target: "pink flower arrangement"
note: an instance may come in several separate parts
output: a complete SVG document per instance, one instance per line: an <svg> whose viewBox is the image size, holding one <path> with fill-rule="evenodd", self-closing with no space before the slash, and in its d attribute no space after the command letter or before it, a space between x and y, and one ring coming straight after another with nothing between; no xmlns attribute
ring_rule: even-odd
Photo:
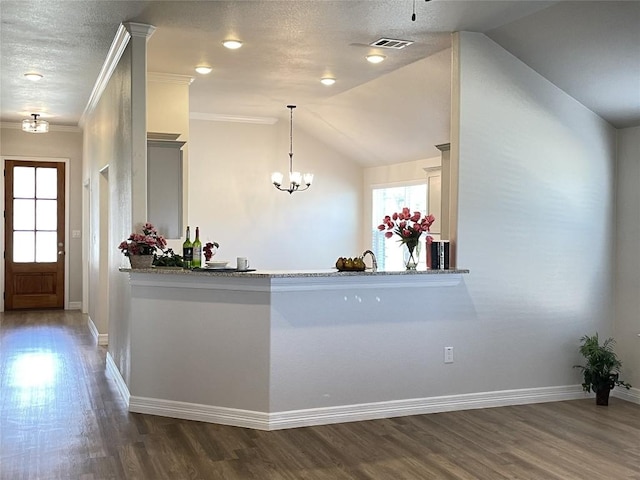
<svg viewBox="0 0 640 480"><path fill-rule="evenodd" d="M391 238L395 234L400 237L399 241L408 245L411 249L417 245L419 239L423 232L429 232L431 225L435 222L435 217L431 214L424 216L418 211L411 213L410 208L404 207L401 212L395 212L390 216L385 216L382 222L378 227L379 232L385 231L385 238ZM427 243L432 237L428 235Z"/></svg>
<svg viewBox="0 0 640 480"><path fill-rule="evenodd" d="M131 233L128 239L120 243L118 247L125 256L136 255L153 255L157 249L163 250L167 244L165 238L159 234L157 230L152 224L147 222L142 228L142 233Z"/></svg>

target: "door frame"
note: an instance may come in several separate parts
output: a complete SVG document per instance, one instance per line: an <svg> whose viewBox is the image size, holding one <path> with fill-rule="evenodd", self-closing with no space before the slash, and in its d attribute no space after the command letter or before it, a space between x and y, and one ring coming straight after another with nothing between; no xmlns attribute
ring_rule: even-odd
<svg viewBox="0 0 640 480"><path fill-rule="evenodd" d="M65 203L64 224L65 238L64 273L64 309L69 310L69 272L70 244L71 238L69 228L69 212L70 198L69 194L70 190L69 178L70 178L69 158L55 157L40 157L17 155L2 155L0 159L2 163L3 174L6 160L43 162L56 162L65 164ZM0 259L0 283L4 293L5 285L5 260L3 255ZM0 227L0 240L3 253L5 250L5 234L4 230L5 224L4 214ZM0 184L0 194L2 198L3 213L5 209L4 195L4 173L3 175L3 180ZM4 312L4 295L0 299L0 312Z"/></svg>

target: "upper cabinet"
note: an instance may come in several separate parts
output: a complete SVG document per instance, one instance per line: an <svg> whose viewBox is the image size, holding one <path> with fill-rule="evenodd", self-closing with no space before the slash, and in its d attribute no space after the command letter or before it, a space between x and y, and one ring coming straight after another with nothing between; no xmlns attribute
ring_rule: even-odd
<svg viewBox="0 0 640 480"><path fill-rule="evenodd" d="M182 148L186 142L174 140L157 139L147 138L147 218L158 230L162 235L169 239L179 239L182 233L183 191L183 155Z"/></svg>

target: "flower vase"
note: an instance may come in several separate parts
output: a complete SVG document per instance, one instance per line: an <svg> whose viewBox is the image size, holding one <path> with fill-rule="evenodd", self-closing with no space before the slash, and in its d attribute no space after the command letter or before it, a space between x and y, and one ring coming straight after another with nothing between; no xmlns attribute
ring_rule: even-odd
<svg viewBox="0 0 640 480"><path fill-rule="evenodd" d="M421 244L418 240L414 242L403 242L403 260L407 271L408 270L416 270L419 260L421 249Z"/></svg>
<svg viewBox="0 0 640 480"><path fill-rule="evenodd" d="M152 268L153 260L155 255L129 255L129 259L132 269L147 269Z"/></svg>

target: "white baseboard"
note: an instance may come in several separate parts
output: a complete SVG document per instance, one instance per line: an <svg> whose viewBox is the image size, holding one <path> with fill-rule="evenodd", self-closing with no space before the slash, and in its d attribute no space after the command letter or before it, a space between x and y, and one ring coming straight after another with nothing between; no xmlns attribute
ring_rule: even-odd
<svg viewBox="0 0 640 480"><path fill-rule="evenodd" d="M81 310L82 304L82 302L78 302L80 301L76 302L69 302L68 305L68 309L71 310Z"/></svg>
<svg viewBox="0 0 640 480"><path fill-rule="evenodd" d="M111 375L122 398L127 406L130 406L130 393L125 381L121 374L112 357L109 352L107 352L106 359L106 368L107 372Z"/></svg>
<svg viewBox="0 0 640 480"><path fill-rule="evenodd" d="M637 404L640 404L640 389L636 388L632 388L628 390L620 387L616 387L611 391L611 395L617 398Z"/></svg>
<svg viewBox="0 0 640 480"><path fill-rule="evenodd" d="M88 316L88 322L87 320L88 327L97 345L104 346L108 345L108 334L100 334L97 328L92 320L90 316Z"/></svg>
<svg viewBox="0 0 640 480"><path fill-rule="evenodd" d="M271 430L269 423L269 414L262 412L190 403L132 396L129 403L129 411L133 412L212 423L262 430Z"/></svg>
<svg viewBox="0 0 640 480"><path fill-rule="evenodd" d="M135 412L264 430L272 430L358 421L461 410L580 399L586 396L580 385L563 386L489 392L370 403L269 413L158 399L132 396L129 400L129 410Z"/></svg>

